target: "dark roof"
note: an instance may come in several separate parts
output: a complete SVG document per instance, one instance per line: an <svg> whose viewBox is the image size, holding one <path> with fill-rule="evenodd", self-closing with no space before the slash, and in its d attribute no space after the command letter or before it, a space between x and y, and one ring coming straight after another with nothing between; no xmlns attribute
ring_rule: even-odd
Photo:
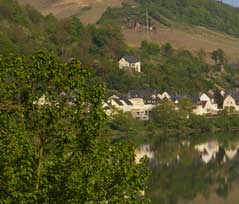
<svg viewBox="0 0 239 204"><path fill-rule="evenodd" d="M198 99L198 95L196 94L189 94L191 95L187 95L187 99L188 97L193 103L197 103L199 98Z"/></svg>
<svg viewBox="0 0 239 204"><path fill-rule="evenodd" d="M126 55L122 57L124 58L124 59L130 63L135 63L140 61L140 59L138 57L130 55Z"/></svg>
<svg viewBox="0 0 239 204"><path fill-rule="evenodd" d="M109 106L107 106L102 109L106 110L110 110L112 108Z"/></svg>
<svg viewBox="0 0 239 204"><path fill-rule="evenodd" d="M124 98L124 102L128 105L134 105L129 101L131 100L125 99Z"/></svg>
<svg viewBox="0 0 239 204"><path fill-rule="evenodd" d="M192 103L197 103L198 101L198 95L196 94L175 94L171 95L171 100L175 101L178 100L185 98L189 99Z"/></svg>
<svg viewBox="0 0 239 204"><path fill-rule="evenodd" d="M197 104L200 105L202 105L203 109L206 105L207 103L207 101L201 101Z"/></svg>
<svg viewBox="0 0 239 204"><path fill-rule="evenodd" d="M228 94L232 96L238 106L239 102L239 93L238 92L234 92L230 94Z"/></svg>
<svg viewBox="0 0 239 204"><path fill-rule="evenodd" d="M185 97L184 96L178 95L176 94L176 95L171 95L171 98L173 101L179 100ZM185 98L186 98L186 97Z"/></svg>
<svg viewBox="0 0 239 204"><path fill-rule="evenodd" d="M210 99L214 99L215 98L214 93L210 92L208 92L207 95Z"/></svg>
<svg viewBox="0 0 239 204"><path fill-rule="evenodd" d="M123 103L118 99L113 99L117 104L123 106Z"/></svg>
<svg viewBox="0 0 239 204"><path fill-rule="evenodd" d="M160 92L159 91L153 90L132 90L128 92L128 97L131 98L136 98L141 97L139 98L147 99L151 98L152 95L156 95Z"/></svg>
<svg viewBox="0 0 239 204"><path fill-rule="evenodd" d="M229 95L235 100L235 101L238 106L239 104L239 92L237 91L228 91L228 93L227 91L223 97L222 97L224 101Z"/></svg>

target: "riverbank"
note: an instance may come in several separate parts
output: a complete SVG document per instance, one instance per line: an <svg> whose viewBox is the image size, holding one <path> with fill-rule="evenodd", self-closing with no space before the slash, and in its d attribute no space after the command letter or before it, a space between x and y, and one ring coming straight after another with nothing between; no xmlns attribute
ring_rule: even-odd
<svg viewBox="0 0 239 204"><path fill-rule="evenodd" d="M239 138L239 128L232 128L231 130L227 131L217 128L219 129L214 129L214 131L207 132L203 132L199 129L195 129L179 130L173 129L165 131L166 130L155 130L151 131L147 130L133 131L123 131L109 130L105 136L113 140L128 140L136 144L137 145L138 144L149 143L157 141L168 141L184 139L186 140L189 139L195 139L199 140L210 139L217 139L225 142L228 141ZM207 136L210 135L210 137ZM227 134L224 133L226 132Z"/></svg>
<svg viewBox="0 0 239 204"><path fill-rule="evenodd" d="M158 111L153 111L150 120L146 121L137 120L133 118L128 114L124 113L120 115L117 115L114 119L109 122L109 129L108 134L111 138L115 138L134 137L136 134L138 138L146 136L151 135L164 138L168 138L172 136L179 135L183 138L183 135L189 135L195 133L200 134L209 133L211 134L223 132L239 132L239 115L232 110L228 109L215 116L201 116L189 113L185 111L175 111L174 109L170 110L159 107L161 109Z"/></svg>

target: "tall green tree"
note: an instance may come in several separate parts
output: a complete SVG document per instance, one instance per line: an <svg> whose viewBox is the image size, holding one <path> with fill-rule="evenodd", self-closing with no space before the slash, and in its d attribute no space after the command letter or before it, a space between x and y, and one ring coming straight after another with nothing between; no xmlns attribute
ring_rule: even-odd
<svg viewBox="0 0 239 204"><path fill-rule="evenodd" d="M131 144L120 142L114 143L104 138L106 118L101 106L104 93L104 85L92 83L88 69L81 67L79 61L73 60L66 64L62 64L53 56L47 53L40 52L31 56L31 58L20 56L10 56L0 59L0 155L0 202L5 204L42 203L56 204L65 203L77 204L106 203L147 203L148 200L138 193L144 189L148 171L145 167L146 158L139 165L134 162L134 148Z"/></svg>
<svg viewBox="0 0 239 204"><path fill-rule="evenodd" d="M154 123L159 127L166 130L168 129L172 129L176 127L177 127L178 118L178 114L175 109L175 104L174 106L173 102L165 100L163 103L155 107L150 113L150 117L153 123Z"/></svg>

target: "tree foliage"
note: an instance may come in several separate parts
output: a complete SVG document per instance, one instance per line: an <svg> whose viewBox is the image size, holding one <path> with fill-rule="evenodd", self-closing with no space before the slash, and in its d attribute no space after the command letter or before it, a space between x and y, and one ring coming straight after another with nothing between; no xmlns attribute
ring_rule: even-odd
<svg viewBox="0 0 239 204"><path fill-rule="evenodd" d="M217 64L223 65L225 62L225 54L223 50L219 48L219 49L213 51L211 55L212 59L216 62L214 63Z"/></svg>
<svg viewBox="0 0 239 204"><path fill-rule="evenodd" d="M101 106L104 93L104 85L91 82L89 70L81 66L78 60L73 59L69 63L63 64L50 54L41 52L28 57L11 55L0 58L0 146L0 191L1 203L54 203L146 203L147 199L139 196L139 192L145 188L145 180L149 172L145 167L145 160L137 165L134 160L134 147L130 144L121 142L113 143L103 137L106 122L106 118Z"/></svg>
<svg viewBox="0 0 239 204"><path fill-rule="evenodd" d="M231 6L215 0L206 1L204 0L144 0L136 0L140 4L140 8L143 12L143 8L147 7L149 11L151 17L164 23L164 17L174 21L188 23L195 25L202 26L227 33L235 36L239 36L238 21L239 18L238 9Z"/></svg>
<svg viewBox="0 0 239 204"><path fill-rule="evenodd" d="M0 53L5 54L10 53L27 54L39 50L47 50L55 53L63 63L72 58L79 58L83 66L92 67L94 80L105 82L108 89L117 90L125 93L133 89L155 89L177 94L181 93L186 94L196 93L217 87L222 87L226 89L231 89L238 85L239 72L238 69L233 69L225 64L224 69L224 73L217 73L216 67L206 64L205 59L205 54L202 49L196 57L192 52L184 50L178 50L172 47L170 43L159 45L151 42L143 41L140 49L127 47L120 29L119 24L106 21L96 26L94 25L84 26L77 17L73 17L61 20L57 20L53 15L43 16L38 12L29 6L20 6L14 1L1 0L0 7L4 12L0 12ZM127 54L141 56L142 73L135 73L119 70L118 61L122 56ZM122 15L122 19L129 18L134 22L141 19L145 20L145 6L133 7L124 4L123 11L126 6L126 15ZM217 57L218 63L226 62L225 58ZM121 18L121 12L113 14ZM164 6L174 4L165 2ZM152 4L161 3L153 0ZM189 6L190 1L184 4ZM152 17L152 12L148 12ZM159 9L157 6L153 9Z"/></svg>

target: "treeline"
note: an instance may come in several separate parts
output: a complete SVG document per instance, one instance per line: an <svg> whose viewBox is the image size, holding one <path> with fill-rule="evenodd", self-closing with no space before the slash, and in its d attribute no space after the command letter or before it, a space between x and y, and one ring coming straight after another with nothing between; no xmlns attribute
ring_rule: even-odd
<svg viewBox="0 0 239 204"><path fill-rule="evenodd" d="M175 0L137 0L140 4L141 7L148 8L151 16L155 19L160 20L162 15L175 21L182 22L186 22L194 25L203 26L213 29L221 31L239 37L239 16L238 9L231 6L223 3L216 0L179 0L181 1Z"/></svg>
<svg viewBox="0 0 239 204"><path fill-rule="evenodd" d="M144 132L148 134L165 136L165 133L188 133L197 132L204 133L220 131L238 131L239 123L239 116L238 112L231 108L228 108L221 111L216 115L196 115L192 113L193 105L191 101L186 98L182 98L179 102L177 106L173 103L166 100L161 104L155 107L150 113L150 119L147 121L141 121L133 118L130 113L122 113L115 115L109 123L109 127L114 131L125 132L131 135L131 132L140 134Z"/></svg>
<svg viewBox="0 0 239 204"><path fill-rule="evenodd" d="M0 32L1 30L0 38L1 46L0 53L12 52L15 53L30 53L30 52L42 49L46 49L55 53L60 57L65 60L76 56L82 58L91 58L84 61L90 61L94 58L89 56L98 55L102 55L114 58L120 56L124 46L123 38L120 31L116 27L108 26L97 28L94 26L83 26L79 19L74 17L59 21L55 17L51 15L44 17L39 12L28 6L23 7L13 0L0 0Z"/></svg>
<svg viewBox="0 0 239 204"><path fill-rule="evenodd" d="M122 72L122 75L118 74L113 76L118 78L119 85L122 84L118 90L138 89L156 89L176 94L197 94L202 91L206 91L210 89L221 87L229 90L238 87L237 78L238 78L239 70L235 67L226 63L226 57L223 51L220 49L213 51L211 56L215 63L214 65L210 65L205 62L206 55L204 50L200 49L197 53L193 53L187 50L177 50L169 43L161 45L145 41L143 41L139 49L135 50L133 54L140 56L143 63L142 66L142 73L138 73ZM121 83L122 80L126 83Z"/></svg>
<svg viewBox="0 0 239 204"><path fill-rule="evenodd" d="M135 0L138 4L137 6L130 3L125 2L122 8L109 8L105 13L102 18L99 22L103 22L113 20L121 23L122 25L130 27L135 22L146 25L146 10L148 10L149 16L149 23L152 25L155 20L165 25L171 26L172 22L188 23L199 26L203 26L208 28L227 33L234 36L239 37L239 16L238 9L231 6L215 0L151 0Z"/></svg>
<svg viewBox="0 0 239 204"><path fill-rule="evenodd" d="M221 131L227 131L238 130L239 122L239 116L238 112L231 108L227 108L221 111L216 115L203 115L203 116L192 114L192 109L193 107L188 99L183 99L179 101L178 108L179 109L175 110L175 105L169 102L166 102L152 110L151 115L151 121L149 122L149 126L166 131L168 130L172 130L185 132L190 131L206 132Z"/></svg>
<svg viewBox="0 0 239 204"><path fill-rule="evenodd" d="M60 21L49 15L45 17L31 7L22 7L12 0L1 0L0 5L0 54L12 53L23 54L28 54L38 50L46 50L51 52L58 56L62 62L66 62L75 57L79 59L84 66L91 67L94 73L92 77L95 81L102 81L106 83L108 89L112 92L118 91L125 93L132 89L157 89L174 93L193 93L207 90L218 86L229 89L237 86L238 76L238 70L225 65L225 71L221 74L219 65L226 62L224 52L214 52L213 59L217 64L213 66L205 64L205 52L201 49L196 55L186 50L176 50L168 43L161 45L143 41L140 48L132 48L126 45L122 34L118 24L106 22L99 25L92 25L84 26L78 18L74 17L66 19ZM142 73L136 73L129 71L123 71L118 69L118 60L125 54L135 55L141 58L142 66ZM128 6L128 11L131 12L132 8ZM136 13L135 18L139 15Z"/></svg>

